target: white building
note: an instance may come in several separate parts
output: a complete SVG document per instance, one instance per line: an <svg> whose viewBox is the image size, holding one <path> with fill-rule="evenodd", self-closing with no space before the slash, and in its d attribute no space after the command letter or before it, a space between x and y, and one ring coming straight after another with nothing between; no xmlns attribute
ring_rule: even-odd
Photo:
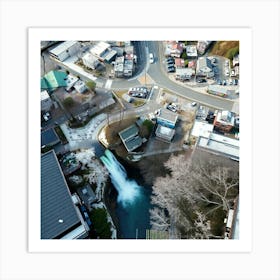
<svg viewBox="0 0 280 280"><path fill-rule="evenodd" d="M211 61L206 57L200 57L197 61L197 75L204 76L208 78L213 77L214 75L214 74Z"/></svg>
<svg viewBox="0 0 280 280"><path fill-rule="evenodd" d="M71 89L78 80L79 79L75 76L71 74L70 73L67 77L66 81L65 79L66 85L67 85L65 89L68 91Z"/></svg>
<svg viewBox="0 0 280 280"><path fill-rule="evenodd" d="M82 58L83 64L87 67L94 70L99 64L99 62L98 58L91 53L89 52L87 52Z"/></svg>
<svg viewBox="0 0 280 280"><path fill-rule="evenodd" d="M80 47L80 43L76 41L65 41L57 46L51 50L50 51L50 55L56 59L63 61L68 58L68 57L73 56L79 51Z"/></svg>
<svg viewBox="0 0 280 280"><path fill-rule="evenodd" d="M95 46L90 49L90 53L97 57L97 58L102 59L102 58L109 49L110 48L110 44L109 44L105 42L102 41L98 42Z"/></svg>
<svg viewBox="0 0 280 280"><path fill-rule="evenodd" d="M187 45L186 48L186 53L188 58L196 58L197 56L197 49L196 45Z"/></svg>
<svg viewBox="0 0 280 280"><path fill-rule="evenodd" d="M170 142L171 142L175 134L175 129L167 127L160 125L158 125L156 130L155 133L157 138L163 141Z"/></svg>
<svg viewBox="0 0 280 280"><path fill-rule="evenodd" d="M74 88L78 91L76 92L83 93L88 90L88 89L83 81L80 80L76 82L74 86Z"/></svg>
<svg viewBox="0 0 280 280"><path fill-rule="evenodd" d="M41 91L41 111L49 111L53 104L53 103L47 91L45 90L43 91Z"/></svg>

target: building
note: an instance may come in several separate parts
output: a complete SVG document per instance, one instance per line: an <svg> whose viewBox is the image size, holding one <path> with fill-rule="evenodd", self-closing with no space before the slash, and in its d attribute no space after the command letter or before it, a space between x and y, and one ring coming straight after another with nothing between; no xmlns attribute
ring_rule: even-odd
<svg viewBox="0 0 280 280"><path fill-rule="evenodd" d="M110 63L114 60L117 55L117 51L112 49L109 49L103 56L103 58L106 63Z"/></svg>
<svg viewBox="0 0 280 280"><path fill-rule="evenodd" d="M235 90L233 89L228 88L223 86L217 85L209 85L207 91L208 93L219 96L223 97L227 97L232 94L235 94Z"/></svg>
<svg viewBox="0 0 280 280"><path fill-rule="evenodd" d="M53 104L53 103L47 91L46 90L42 90L44 91L41 91L41 111L49 111L51 108Z"/></svg>
<svg viewBox="0 0 280 280"><path fill-rule="evenodd" d="M207 49L210 45L212 41L198 41L197 46L197 50L200 55L203 55Z"/></svg>
<svg viewBox="0 0 280 280"><path fill-rule="evenodd" d="M119 78L123 77L124 67L124 56L120 56L122 57L117 57L115 61L114 70L115 77Z"/></svg>
<svg viewBox="0 0 280 280"><path fill-rule="evenodd" d="M84 81L80 80L78 80L75 84L74 86L75 90L79 93L83 93L87 91L88 89Z"/></svg>
<svg viewBox="0 0 280 280"><path fill-rule="evenodd" d="M143 142L141 137L138 135L139 131L136 125L134 124L129 127L123 130L118 133L127 151L130 152L141 146Z"/></svg>
<svg viewBox="0 0 280 280"><path fill-rule="evenodd" d="M91 185L86 185L77 189L77 192L80 198L85 205L89 210L92 210L92 207L94 203L98 200L94 192L90 186Z"/></svg>
<svg viewBox="0 0 280 280"><path fill-rule="evenodd" d="M71 74L69 74L66 78L65 83L66 81L66 91L70 91L74 85L78 80L78 77L75 76Z"/></svg>
<svg viewBox="0 0 280 280"><path fill-rule="evenodd" d="M166 44L165 54L166 56L170 56L180 58L181 55L183 51L183 43L181 43L174 41L168 41Z"/></svg>
<svg viewBox="0 0 280 280"><path fill-rule="evenodd" d="M197 49L196 45L187 45L186 48L186 53L188 58L192 58L193 59L197 57Z"/></svg>
<svg viewBox="0 0 280 280"><path fill-rule="evenodd" d="M190 60L188 63L188 68L191 68L195 70L196 68L196 61L194 60Z"/></svg>
<svg viewBox="0 0 280 280"><path fill-rule="evenodd" d="M83 64L87 67L94 70L95 69L97 68L100 63L98 58L91 53L89 52L87 52L82 58Z"/></svg>
<svg viewBox="0 0 280 280"><path fill-rule="evenodd" d="M53 150L41 155L41 239L82 239L87 237L88 235L89 228L87 224L84 220L78 206L74 203L66 181L59 164L56 156Z"/></svg>
<svg viewBox="0 0 280 280"><path fill-rule="evenodd" d="M49 51L51 57L52 57L62 62L63 61L67 59L68 57L73 56L80 50L80 43L76 41L65 41Z"/></svg>
<svg viewBox="0 0 280 280"><path fill-rule="evenodd" d="M197 143L197 146L204 149L214 153L217 154L217 153L235 160L239 161L239 140L233 139L220 134L210 133L208 137L203 136L199 136Z"/></svg>
<svg viewBox="0 0 280 280"><path fill-rule="evenodd" d="M233 113L229 111L219 111L216 116L213 123L215 129L224 132L230 132L234 126L235 122L235 118Z"/></svg>
<svg viewBox="0 0 280 280"><path fill-rule="evenodd" d="M197 75L201 76L205 76L205 77L209 78L214 76L214 74L211 61L206 57L199 57L197 61Z"/></svg>
<svg viewBox="0 0 280 280"><path fill-rule="evenodd" d="M51 128L46 130L42 132L41 133L41 147L50 147L55 145L61 142L57 134L53 128Z"/></svg>
<svg viewBox="0 0 280 280"><path fill-rule="evenodd" d="M129 59L125 59L124 61L123 76L126 77L131 77L133 73L133 66L134 68L133 60Z"/></svg>
<svg viewBox="0 0 280 280"><path fill-rule="evenodd" d="M197 121L197 119L194 123L192 130L191 135L197 137L197 138L201 136L207 138L208 138L213 131L214 126L213 125L203 121Z"/></svg>
<svg viewBox="0 0 280 280"><path fill-rule="evenodd" d="M238 66L239 66L239 54L235 55L237 56L234 56L232 61L233 67Z"/></svg>
<svg viewBox="0 0 280 280"><path fill-rule="evenodd" d="M174 129L160 125L158 125L156 130L155 133L157 138L164 141L169 142L171 142L175 134L175 129Z"/></svg>
<svg viewBox="0 0 280 280"><path fill-rule="evenodd" d="M191 79L192 75L194 75L195 71L193 69L189 68L178 68L176 71L176 79L182 80L187 79Z"/></svg>
<svg viewBox="0 0 280 280"><path fill-rule="evenodd" d="M185 68L185 63L184 59L180 58L175 58L175 65L177 69L180 68Z"/></svg>
<svg viewBox="0 0 280 280"><path fill-rule="evenodd" d="M102 41L98 42L95 46L90 49L90 52L97 57L101 58L107 51L110 47L110 44L109 44L105 42Z"/></svg>
<svg viewBox="0 0 280 280"><path fill-rule="evenodd" d="M66 81L67 79L67 75L65 72L61 71L51 71L49 72L41 78L41 90L47 90L48 92L52 92L58 88L61 87L66 87L67 85Z"/></svg>
<svg viewBox="0 0 280 280"><path fill-rule="evenodd" d="M162 110L161 108L157 117L157 124L160 125L171 128L175 128L176 123L178 118L178 115L176 113L172 112L169 110L162 108Z"/></svg>

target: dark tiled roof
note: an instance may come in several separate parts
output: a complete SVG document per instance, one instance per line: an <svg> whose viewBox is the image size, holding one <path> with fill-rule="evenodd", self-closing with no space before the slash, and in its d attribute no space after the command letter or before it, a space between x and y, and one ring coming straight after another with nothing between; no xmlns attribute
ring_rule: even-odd
<svg viewBox="0 0 280 280"><path fill-rule="evenodd" d="M53 149L41 156L41 239L51 239L56 237L80 222L80 220L74 207L68 187Z"/></svg>
<svg viewBox="0 0 280 280"><path fill-rule="evenodd" d="M59 138L55 132L53 128L49 128L51 129L46 130L41 133L41 146L48 145L50 146L56 144L60 142Z"/></svg>
<svg viewBox="0 0 280 280"><path fill-rule="evenodd" d="M137 126L133 124L129 127L119 132L119 134L123 141L125 141L133 137L138 134L138 130Z"/></svg>

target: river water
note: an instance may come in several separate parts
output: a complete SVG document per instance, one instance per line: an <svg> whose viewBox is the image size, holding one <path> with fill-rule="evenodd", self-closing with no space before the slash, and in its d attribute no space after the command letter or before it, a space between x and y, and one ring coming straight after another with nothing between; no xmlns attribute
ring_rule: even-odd
<svg viewBox="0 0 280 280"><path fill-rule="evenodd" d="M111 181L117 192L118 192L115 213L119 222L119 237L126 239L144 239L146 236L146 229L150 229L150 218L149 211L151 207L150 200L151 192L151 188L144 186L138 184L136 180L137 174L135 174L134 179L128 177L126 169L123 166L109 150L106 150L104 155L100 158L108 170L110 174ZM131 174L131 170L129 170L128 174Z"/></svg>

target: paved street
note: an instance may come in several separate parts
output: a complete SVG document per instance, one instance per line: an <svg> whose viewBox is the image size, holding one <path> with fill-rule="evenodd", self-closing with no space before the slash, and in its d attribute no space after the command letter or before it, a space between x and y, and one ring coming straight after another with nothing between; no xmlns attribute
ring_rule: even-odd
<svg viewBox="0 0 280 280"><path fill-rule="evenodd" d="M190 88L185 87L178 84L170 80L166 72L163 68L161 61L161 54L162 48L159 42L153 41L148 41L146 42L142 42L138 47L138 49L142 48L142 56L140 60L140 69L142 69L142 76L146 75L145 74L145 70L144 63L147 62L148 64L146 68L149 78L153 80L155 84L159 86L167 89L176 93L176 94L191 100L196 101L204 105L219 109L232 110L234 103L233 101L218 97L207 94L201 93ZM140 85L139 78L139 74L131 80L123 80L113 81L111 88L116 89L125 89L131 87ZM147 53L147 47L149 52L154 54L155 60L154 64L149 64L145 56Z"/></svg>

